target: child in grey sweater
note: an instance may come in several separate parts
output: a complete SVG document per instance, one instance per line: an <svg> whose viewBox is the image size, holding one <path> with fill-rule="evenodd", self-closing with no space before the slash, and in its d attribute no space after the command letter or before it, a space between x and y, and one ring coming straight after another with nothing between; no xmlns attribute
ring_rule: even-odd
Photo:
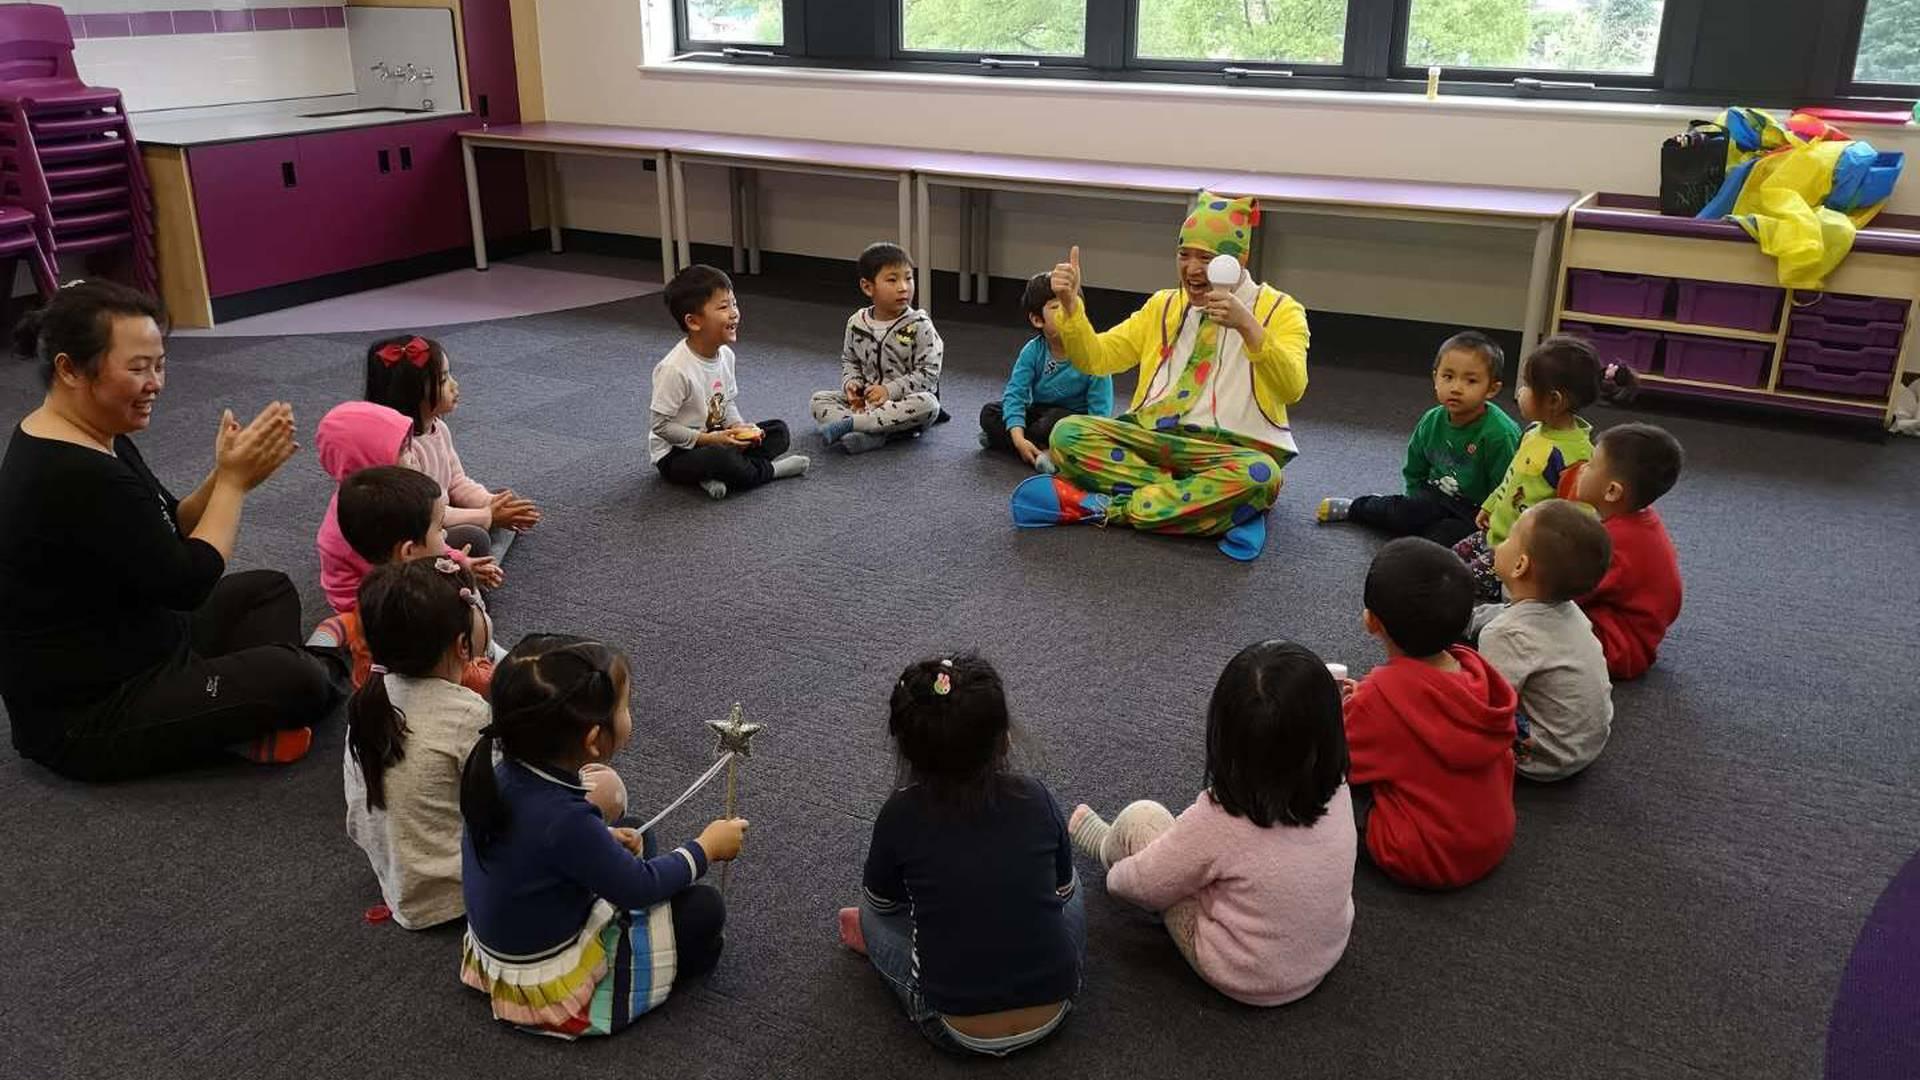
<svg viewBox="0 0 1920 1080"><path fill-rule="evenodd" d="M1607 662L1591 624L1574 600L1595 588L1609 567L1611 543L1605 528L1589 510L1577 503L1554 498L1527 509L1494 552L1494 568L1511 603L1477 607L1471 626L1480 654L1519 692L1517 770L1527 778L1545 781L1562 779L1581 771L1599 756L1609 737L1613 712Z"/></svg>
<svg viewBox="0 0 1920 1080"><path fill-rule="evenodd" d="M942 410L937 396L944 346L928 314L912 306L915 273L909 255L894 243L875 243L864 250L857 261L861 289L873 303L848 318L843 346L841 390L821 390L811 397L811 412L827 442L855 454L875 449L891 439L917 435L939 420Z"/></svg>

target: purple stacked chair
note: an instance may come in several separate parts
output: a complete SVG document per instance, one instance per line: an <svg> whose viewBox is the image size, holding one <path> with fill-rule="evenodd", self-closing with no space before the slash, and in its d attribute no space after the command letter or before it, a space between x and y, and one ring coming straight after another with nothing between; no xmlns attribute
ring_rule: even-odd
<svg viewBox="0 0 1920 1080"><path fill-rule="evenodd" d="M65 14L59 7L40 4L0 4L0 206L20 208L30 214L46 257L56 262L122 248L131 266L132 283L152 293L157 289L150 189L119 90L87 86L79 77L72 58L73 42Z"/></svg>

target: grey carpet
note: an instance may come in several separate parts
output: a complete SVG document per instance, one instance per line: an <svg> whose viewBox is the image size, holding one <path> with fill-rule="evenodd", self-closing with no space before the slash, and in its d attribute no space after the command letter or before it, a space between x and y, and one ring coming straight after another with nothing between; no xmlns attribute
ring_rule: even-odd
<svg viewBox="0 0 1920 1080"><path fill-rule="evenodd" d="M493 1025L482 998L456 983L458 929L415 934L361 922L377 888L342 826L340 725L325 727L310 759L282 770L239 767L123 785L81 788L1 752L0 950L12 989L0 1014L5 1076L676 1076L960 1075L963 1068L924 1045L863 961L837 947L832 912L853 899L870 821L892 777L883 702L903 663L940 650L981 649L1004 673L1030 764L1063 802L1190 801L1201 776L1204 702L1223 661L1251 639L1291 636L1360 671L1380 658L1359 624L1359 587L1374 539L1310 521L1314 499L1394 485L1408 429L1431 400L1419 355L1386 372L1317 352L1310 392L1295 414L1302 444L1259 563L1235 565L1202 543L1088 529L1021 533L1008 526L1005 497L1023 470L976 449L974 419L1023 339L1018 327L948 319L945 396L957 418L920 441L852 460L802 434L814 473L721 504L663 485L644 462L647 375L673 338L657 297L628 303L448 331L464 394L455 425L471 473L539 499L546 521L513 549L494 611L504 635L557 629L603 636L633 656L636 735L618 761L641 808L665 800L710 759L705 722L738 700L768 726L744 781L753 839L733 874L728 950L718 971L618 1038L569 1047ZM1491 879L1452 895L1412 893L1360 867L1351 949L1317 994L1279 1011L1238 1007L1192 977L1153 921L1089 884L1090 949L1084 998L1059 1036L1000 1067L1004 1075L1782 1077L1815 1075L1837 976L1873 898L1920 842L1915 540L1920 533L1920 446L1692 416L1667 419L1691 453L1684 482L1662 505L1686 567L1688 605L1651 676L1618 690L1614 741L1588 775L1554 787L1522 786L1517 846ZM217 412L289 396L307 433L327 407L356 393L362 334L280 340L175 340L169 386L143 449L159 473L184 491L206 467ZM741 350L745 411L805 430L806 392L833 382L842 322L852 303L748 293ZM284 568L320 616L312 535L330 488L308 450L249 503L239 565ZM0 365L0 419L8 430L39 396L27 364ZM680 813L669 832L690 832L719 806L717 793Z"/></svg>

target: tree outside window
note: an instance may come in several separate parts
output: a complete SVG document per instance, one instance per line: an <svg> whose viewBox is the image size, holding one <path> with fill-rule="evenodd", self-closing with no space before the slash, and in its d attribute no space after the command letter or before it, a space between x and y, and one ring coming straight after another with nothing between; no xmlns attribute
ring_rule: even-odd
<svg viewBox="0 0 1920 1080"><path fill-rule="evenodd" d="M1079 57L1085 54L1086 26L1086 0L902 0L902 46L909 51Z"/></svg>
<svg viewBox="0 0 1920 1080"><path fill-rule="evenodd" d="M1407 37L1406 63L1417 67L1468 68L1633 74L1654 73L1665 0L1412 0Z"/></svg>
<svg viewBox="0 0 1920 1080"><path fill-rule="evenodd" d="M684 36L691 41L770 45L782 45L784 37L782 0L685 0L687 23Z"/></svg>
<svg viewBox="0 0 1920 1080"><path fill-rule="evenodd" d="M1868 0L1854 72L1855 80L1862 83L1920 84L1920 0Z"/></svg>

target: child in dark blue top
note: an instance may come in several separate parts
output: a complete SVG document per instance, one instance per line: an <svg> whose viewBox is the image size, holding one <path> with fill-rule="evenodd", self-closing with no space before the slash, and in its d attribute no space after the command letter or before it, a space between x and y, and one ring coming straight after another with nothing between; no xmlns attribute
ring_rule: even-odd
<svg viewBox="0 0 1920 1080"><path fill-rule="evenodd" d="M663 855L645 859L643 838L632 830L609 828L587 796L580 769L607 760L629 738L628 665L623 655L600 643L563 635L533 635L523 640L498 666L492 686L493 720L465 762L461 787L463 892L468 918L461 972L464 983L491 995L494 1018L540 1033L568 1037L610 1034L665 1000L676 979L703 974L718 961L725 912L719 892L697 882L712 861L727 861L738 855L746 820L715 820L695 839Z"/></svg>
<svg viewBox="0 0 1920 1080"><path fill-rule="evenodd" d="M990 664L974 655L918 662L905 672L892 694L889 727L902 760L906 784L892 794L876 818L865 868L862 904L840 911L841 937L850 948L866 954L923 1034L944 1050L1002 1056L1042 1040L1062 1022L1080 988L1085 944L1085 919L1064 818L1043 784L1007 770L1010 722L1000 678Z"/></svg>
<svg viewBox="0 0 1920 1080"><path fill-rule="evenodd" d="M1052 291L1050 272L1031 277L1022 296L1026 316L1037 333L1020 352L1000 401L988 403L981 412L982 446L1014 453L1042 474L1056 471L1047 450L1053 426L1062 418L1080 413L1105 418L1113 415L1113 385L1112 376L1090 376L1078 370L1065 358L1057 324L1060 305Z"/></svg>

